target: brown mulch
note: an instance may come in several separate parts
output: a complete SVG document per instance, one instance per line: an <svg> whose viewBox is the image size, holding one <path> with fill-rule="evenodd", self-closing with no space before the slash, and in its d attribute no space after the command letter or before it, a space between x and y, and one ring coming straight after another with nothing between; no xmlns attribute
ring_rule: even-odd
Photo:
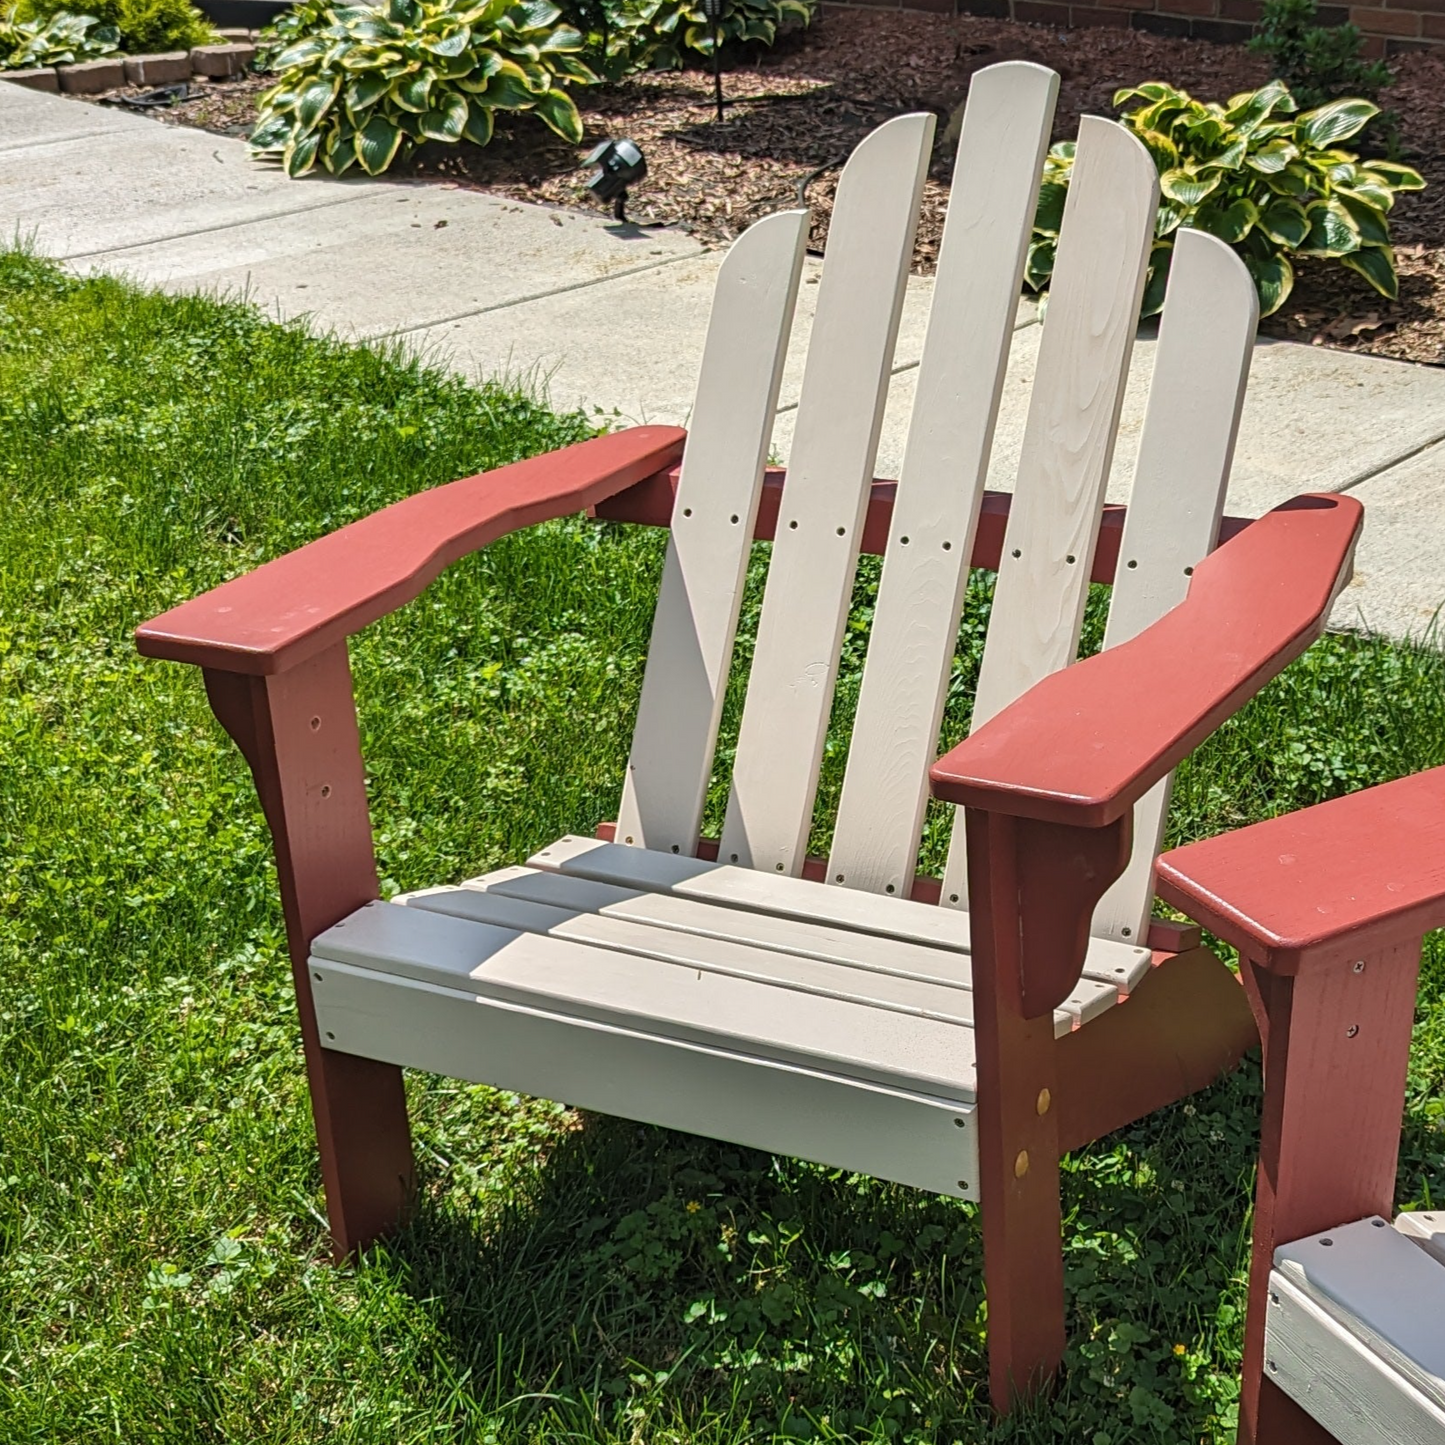
<svg viewBox="0 0 1445 1445"><path fill-rule="evenodd" d="M725 120L716 122L710 73L653 73L579 96L588 137L582 148L570 145L528 117L501 118L491 146L425 146L399 173L504 194L520 200L594 209L582 157L599 138L627 136L643 147L650 169L628 204L628 218L638 224L679 226L709 243L724 244L763 214L805 202L813 211L813 246L822 245L841 161L866 132L892 116L924 106L945 117L961 102L973 71L1002 59L1028 59L1052 66L1062 77L1055 136L1073 136L1081 113L1110 114L1116 88L1160 77L1205 98L1219 98L1264 83L1268 67L1245 49L1105 28L1067 31L981 18L828 7L810 29L724 73ZM1304 261L1290 301L1262 327L1271 335L1445 365L1445 54L1422 52L1395 59L1396 82L1382 102L1398 112L1407 157L1433 184L1425 193L1402 197L1391 217L1401 278L1400 298L1391 303L1338 264ZM191 100L155 115L161 120L241 136L248 130L265 77L200 86ZM926 273L935 265L952 161L951 146L939 142L927 184L914 265Z"/></svg>

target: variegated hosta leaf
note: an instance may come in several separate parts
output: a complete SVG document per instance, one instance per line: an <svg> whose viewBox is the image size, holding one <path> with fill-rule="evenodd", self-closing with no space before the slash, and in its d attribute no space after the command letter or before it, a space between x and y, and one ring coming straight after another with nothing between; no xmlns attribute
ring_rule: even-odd
<svg viewBox="0 0 1445 1445"><path fill-rule="evenodd" d="M1310 230L1299 248L1302 254L1324 257L1339 257L1358 249L1360 242L1360 236L1351 218L1338 201L1313 202L1305 208L1310 224Z"/></svg>
<svg viewBox="0 0 1445 1445"><path fill-rule="evenodd" d="M1226 206L1214 200L1199 207L1194 214L1191 224L1195 228L1203 230L1230 244L1240 241L1247 235L1259 217L1259 208L1247 197L1239 197Z"/></svg>
<svg viewBox="0 0 1445 1445"><path fill-rule="evenodd" d="M1164 304L1173 253L1173 241L1156 241L1151 250L1146 282L1141 304L1141 317L1148 317L1159 314Z"/></svg>
<svg viewBox="0 0 1445 1445"><path fill-rule="evenodd" d="M337 95L342 77L337 74L329 78L317 78L306 84L298 93L295 109L296 121L303 130L310 130L316 126ZM292 171L288 162L288 174L298 174Z"/></svg>
<svg viewBox="0 0 1445 1445"><path fill-rule="evenodd" d="M397 81L390 89L391 100L401 109L416 114L420 114L428 109L429 95L433 80L432 72L425 70L415 74L409 75Z"/></svg>
<svg viewBox="0 0 1445 1445"><path fill-rule="evenodd" d="M1270 140L1251 152L1245 159L1245 165L1263 174L1277 174L1285 170L1288 165L1299 158L1298 148L1287 140L1280 138Z"/></svg>
<svg viewBox="0 0 1445 1445"><path fill-rule="evenodd" d="M1283 198L1275 198L1263 209L1257 224L1272 241L1291 248L1298 247L1309 233L1310 223L1303 207L1296 202Z"/></svg>
<svg viewBox="0 0 1445 1445"><path fill-rule="evenodd" d="M1056 237L1061 227L1064 208L1067 195L1067 184L1054 180L1046 180L1040 188L1033 228L1035 232Z"/></svg>
<svg viewBox="0 0 1445 1445"><path fill-rule="evenodd" d="M1398 298L1398 281L1392 250L1389 246L1368 245L1340 258L1343 265L1363 276L1379 292L1392 300Z"/></svg>
<svg viewBox="0 0 1445 1445"><path fill-rule="evenodd" d="M421 133L425 138L451 143L461 140L470 109L467 99L459 94L446 95L439 108L429 110L422 116L419 124Z"/></svg>
<svg viewBox="0 0 1445 1445"><path fill-rule="evenodd" d="M1263 258L1246 255L1244 260L1254 282L1260 302L1260 314L1265 317L1278 310L1291 292L1294 282L1294 271L1286 256L1279 254Z"/></svg>
<svg viewBox="0 0 1445 1445"><path fill-rule="evenodd" d="M1353 136L1372 118L1379 113L1379 107L1371 102L1361 98L1347 98L1334 101L1299 116L1297 123L1297 134L1306 145L1317 147L1329 146L1336 142Z"/></svg>
<svg viewBox="0 0 1445 1445"><path fill-rule="evenodd" d="M576 105L564 91L554 89L536 98L533 109L536 114L553 130L562 137L574 143L580 142L582 137L582 124Z"/></svg>
<svg viewBox="0 0 1445 1445"><path fill-rule="evenodd" d="M395 158L403 139L402 131L385 116L375 113L356 135L354 143L357 160L368 174L377 175L386 170Z"/></svg>
<svg viewBox="0 0 1445 1445"><path fill-rule="evenodd" d="M303 134L298 134L285 149L283 162L287 175L294 178L307 174L314 165L320 137L315 131Z"/></svg>
<svg viewBox="0 0 1445 1445"><path fill-rule="evenodd" d="M1165 197L1186 207L1196 206L1216 190L1221 182L1219 175L1197 175L1183 168L1174 168L1164 172L1160 178L1160 190Z"/></svg>

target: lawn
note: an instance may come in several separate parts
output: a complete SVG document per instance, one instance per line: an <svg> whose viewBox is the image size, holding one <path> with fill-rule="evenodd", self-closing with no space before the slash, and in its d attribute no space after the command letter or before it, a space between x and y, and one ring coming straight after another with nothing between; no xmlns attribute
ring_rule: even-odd
<svg viewBox="0 0 1445 1445"><path fill-rule="evenodd" d="M26 255L0 252L0 891L0 1438L8 1442L728 1442L790 1440L1177 1442L1230 1440L1259 1077L1248 1065L1203 1095L1071 1158L1064 1177L1072 1340L1060 1393L1036 1414L996 1427L985 1409L979 1222L972 1205L424 1075L409 1080L425 1192L415 1225L353 1267L330 1265L269 845L245 767L209 715L195 671L138 659L129 638L137 621L406 493L584 436L589 427L503 387L470 388L403 355L313 339L237 305L142 295L110 280L74 282ZM362 637L354 650L384 885L388 892L475 874L614 814L660 564L661 534L572 520L507 540L452 570L415 605ZM1321 642L1182 769L1170 828L1178 841L1445 761L1445 664L1436 652L1338 636ZM1424 972L1399 1187L1400 1205L1444 1199L1445 950L1432 947ZM963 729L990 586L977 577L961 639L948 728ZM863 568L837 714L846 723L877 568ZM926 861L941 862L943 827L933 819ZM824 812L843 760L830 750Z"/></svg>

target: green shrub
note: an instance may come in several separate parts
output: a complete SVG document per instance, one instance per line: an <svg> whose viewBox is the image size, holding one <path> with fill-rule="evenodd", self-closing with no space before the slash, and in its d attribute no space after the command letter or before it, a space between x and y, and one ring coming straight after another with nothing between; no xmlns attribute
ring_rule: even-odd
<svg viewBox="0 0 1445 1445"><path fill-rule="evenodd" d="M1362 34L1355 25L1321 26L1316 24L1316 0L1265 0L1257 32L1248 44L1251 51L1267 56L1277 77L1285 82L1300 105L1308 109L1344 97L1362 97L1373 101L1393 77L1383 61L1364 61L1361 56Z"/></svg>
<svg viewBox="0 0 1445 1445"><path fill-rule="evenodd" d="M86 0L86 14L95 16L102 26L115 29L120 49L127 53L138 53L187 49L214 41L215 32L209 21L189 0ZM54 0L20 0L15 13L31 20L44 20L64 13Z"/></svg>
<svg viewBox="0 0 1445 1445"><path fill-rule="evenodd" d="M66 64L97 58L117 50L119 37L115 27L101 23L95 16L75 14L61 10L47 17L19 18L0 14L0 71Z"/></svg>
<svg viewBox="0 0 1445 1445"><path fill-rule="evenodd" d="M492 136L494 111L528 111L569 141L581 141L581 121L567 85L593 83L597 77L576 57L584 38L574 29L557 23L561 12L550 0L490 0L478 5L459 0L390 0L384 8L334 5L318 9L322 21L271 59L279 83L264 95L250 142L255 153L279 156L288 174L300 177L319 163L338 175L357 163L369 174L378 174L426 140L486 144Z"/></svg>
<svg viewBox="0 0 1445 1445"><path fill-rule="evenodd" d="M1183 225L1205 230L1230 244L1242 257L1256 284L1263 316L1277 310L1290 293L1295 278L1289 255L1335 258L1364 277L1381 295L1396 297L1397 282L1387 216L1399 191L1421 189L1425 183L1414 169L1386 161L1364 161L1339 147L1378 113L1378 107L1363 98L1341 99L1299 115L1288 86L1276 80L1257 91L1234 95L1226 105L1198 102L1181 90L1156 81L1115 93L1114 105L1138 100L1121 118L1148 148L1160 172L1161 197L1142 314L1156 314L1163 302L1175 232ZM1052 146L1046 161L1026 271L1027 282L1038 291L1048 285L1074 157L1072 141Z"/></svg>

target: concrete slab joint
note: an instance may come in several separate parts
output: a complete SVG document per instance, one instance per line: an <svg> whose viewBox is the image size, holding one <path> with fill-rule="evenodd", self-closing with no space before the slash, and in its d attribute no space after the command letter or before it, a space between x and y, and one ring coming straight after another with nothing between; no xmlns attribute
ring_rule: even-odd
<svg viewBox="0 0 1445 1445"><path fill-rule="evenodd" d="M192 73L190 51L174 51L128 56L124 58L125 81L131 85L164 85L188 80Z"/></svg>
<svg viewBox="0 0 1445 1445"><path fill-rule="evenodd" d="M55 93L59 90L58 76L54 68L47 67L19 69L0 72L0 78L12 84L22 86L30 89Z"/></svg>
<svg viewBox="0 0 1445 1445"><path fill-rule="evenodd" d="M105 58L57 67L59 91L71 94L93 94L118 87L125 83L124 64L120 58Z"/></svg>
<svg viewBox="0 0 1445 1445"><path fill-rule="evenodd" d="M256 54L256 47L249 43L233 42L196 47L190 53L191 68L195 74L211 78L228 78L242 74L248 69Z"/></svg>

